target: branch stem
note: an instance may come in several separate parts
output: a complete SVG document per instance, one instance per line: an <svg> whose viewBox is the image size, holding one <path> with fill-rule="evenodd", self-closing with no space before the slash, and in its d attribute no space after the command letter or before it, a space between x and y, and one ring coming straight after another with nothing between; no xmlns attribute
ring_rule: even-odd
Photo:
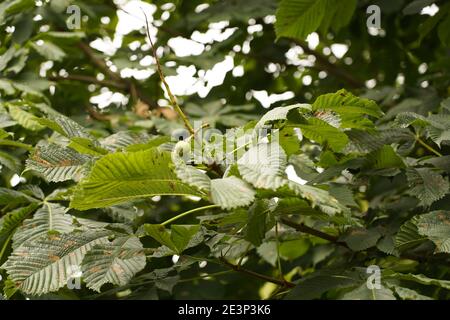
<svg viewBox="0 0 450 320"><path fill-rule="evenodd" d="M416 136L415 138L417 142L427 149L428 150L438 156L440 157L444 156L442 154L433 148L423 141L420 137Z"/></svg>
<svg viewBox="0 0 450 320"><path fill-rule="evenodd" d="M152 48L152 53L157 65L157 70L160 78L167 92L170 101L173 107L181 118L184 123L185 127L186 127L192 136L195 132L187 117L179 106L175 97L172 93L168 84L165 79L159 60L157 56L156 49L151 38L148 25L148 19L145 11L142 9L144 15L146 24L145 27L146 33Z"/></svg>
<svg viewBox="0 0 450 320"><path fill-rule="evenodd" d="M282 223L293 228L298 231L318 237L333 243L337 245L342 246L348 248L347 244L345 242L339 241L337 237L309 227L302 223L298 223L291 220L283 217L279 219Z"/></svg>

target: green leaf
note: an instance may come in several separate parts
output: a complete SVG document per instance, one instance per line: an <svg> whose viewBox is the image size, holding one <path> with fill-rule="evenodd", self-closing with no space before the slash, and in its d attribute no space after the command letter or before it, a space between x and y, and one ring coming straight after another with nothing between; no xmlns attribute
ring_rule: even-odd
<svg viewBox="0 0 450 320"><path fill-rule="evenodd" d="M322 120L317 118L310 118L301 124L297 124L301 131L304 136L309 139L323 145L329 146L333 151L338 152L342 150L347 144L349 140L346 134Z"/></svg>
<svg viewBox="0 0 450 320"><path fill-rule="evenodd" d="M367 160L365 165L367 168L376 169L402 168L406 167L402 159L394 150L390 145L384 145L379 149L372 152L367 155Z"/></svg>
<svg viewBox="0 0 450 320"><path fill-rule="evenodd" d="M311 33L317 30L322 22L326 11L329 9L330 4L335 6L335 4L328 0L282 0L279 5L276 15L275 31L276 31L277 38L286 37L300 39L304 39Z"/></svg>
<svg viewBox="0 0 450 320"><path fill-rule="evenodd" d="M194 237L200 230L200 225L172 225L170 232L162 225L150 224L145 224L144 226L146 233L157 241L161 244L169 248L176 253L180 254L188 247L190 246L191 242Z"/></svg>
<svg viewBox="0 0 450 320"><path fill-rule="evenodd" d="M383 277L406 281L410 281L421 284L426 285L432 285L449 290L450 290L450 281L448 280L442 280L430 278L422 274L412 274L393 273L384 275L383 273Z"/></svg>
<svg viewBox="0 0 450 320"><path fill-rule="evenodd" d="M429 206L434 202L444 197L449 191L449 184L448 180L439 174L427 168L419 168L417 169L408 169L406 173L409 187L410 187L409 192L412 195L416 197L421 201L421 205L425 206Z"/></svg>
<svg viewBox="0 0 450 320"><path fill-rule="evenodd" d="M86 138L90 140L94 140L94 138L88 133L86 129L79 124L68 117L62 115L54 112L52 109L48 110L49 114L44 118L39 118L38 121L40 124L49 128L65 137L70 138L78 137L82 138Z"/></svg>
<svg viewBox="0 0 450 320"><path fill-rule="evenodd" d="M20 191L0 187L0 205L12 205L36 202L37 200Z"/></svg>
<svg viewBox="0 0 450 320"><path fill-rule="evenodd" d="M348 292L341 297L342 300L397 300L393 294L392 290L383 286L379 289L375 288L371 289L370 290L365 282L358 287L349 292Z"/></svg>
<svg viewBox="0 0 450 320"><path fill-rule="evenodd" d="M51 203L45 203L43 207L37 210L32 219L26 219L23 223L17 230L13 238L13 247L17 248L26 241L32 241L44 235L52 233L52 234L61 233L71 233L76 228L73 224L73 217L65 212L68 210L59 204Z"/></svg>
<svg viewBox="0 0 450 320"><path fill-rule="evenodd" d="M320 298L325 293L330 290L352 287L360 283L362 281L357 274L350 272L327 272L323 271L316 274L311 275L299 281L296 287L287 294L286 299L291 300L307 300Z"/></svg>
<svg viewBox="0 0 450 320"><path fill-rule="evenodd" d="M419 294L417 291L407 288L398 286L391 286L391 290L392 288L398 296L403 300L434 300L430 297Z"/></svg>
<svg viewBox="0 0 450 320"><path fill-rule="evenodd" d="M211 180L211 199L213 203L219 205L223 209L231 209L244 206L247 206L252 203L255 197L255 191L246 182L236 177L232 176L227 178L215 179Z"/></svg>
<svg viewBox="0 0 450 320"><path fill-rule="evenodd" d="M3 255L9 243L12 238L13 234L20 225L24 219L26 219L38 206L38 204L34 203L24 207L15 210L8 213L2 218L2 222L0 226L0 263L3 259Z"/></svg>
<svg viewBox="0 0 450 320"><path fill-rule="evenodd" d="M417 220L417 225L418 233L429 238L436 246L436 253L444 252L446 253L450 253L450 211L434 211L429 213L425 214L419 216Z"/></svg>
<svg viewBox="0 0 450 320"><path fill-rule="evenodd" d="M248 216L246 226L244 232L244 238L251 243L257 247L261 245L269 226L268 221L270 217L271 209L267 200L259 200L254 203L250 208L248 212Z"/></svg>
<svg viewBox="0 0 450 320"><path fill-rule="evenodd" d="M16 157L8 153L1 151L0 152L0 164L6 167L11 170L11 171L16 172L20 171L21 163L21 161Z"/></svg>
<svg viewBox="0 0 450 320"><path fill-rule="evenodd" d="M66 55L64 51L53 43L49 41L43 41L43 43L39 43L39 44L32 42L31 43L31 47L37 52L45 58L49 60L57 61L61 61Z"/></svg>
<svg viewBox="0 0 450 320"><path fill-rule="evenodd" d="M175 174L170 168L171 158L170 153L157 150L158 149L151 149L147 150L130 153L115 153L107 155L103 157L95 163L89 175L80 182L70 204L71 207L81 210L85 210L93 208L106 207L135 199L150 197L156 195L186 195L203 197L203 194L178 179Z"/></svg>
<svg viewBox="0 0 450 320"><path fill-rule="evenodd" d="M48 182L59 182L69 180L73 180L77 181L81 178L83 165L90 159L86 156L81 154L69 148L65 148L55 144L50 144L45 146L37 147L26 162L27 169L33 170L41 174Z"/></svg>
<svg viewBox="0 0 450 320"><path fill-rule="evenodd" d="M343 239L347 244L351 250L356 251L361 251L375 246L380 238L381 236L380 232L376 229L354 228L353 227L346 235Z"/></svg>
<svg viewBox="0 0 450 320"><path fill-rule="evenodd" d="M371 100L357 97L343 89L341 89L335 93L320 95L315 101L312 106L312 111L325 110L332 110L341 116L343 122L349 121L356 117L360 117L363 115L368 115L379 118L384 114L375 102ZM342 126L345 127L352 127L350 126Z"/></svg>
<svg viewBox="0 0 450 320"><path fill-rule="evenodd" d="M180 253L185 249L187 248L190 242L193 238L200 230L200 225L171 225L171 239L178 253Z"/></svg>
<svg viewBox="0 0 450 320"><path fill-rule="evenodd" d="M275 190L286 184L285 173L286 165L287 161L285 151L276 143L270 143L268 144L259 144L249 149L237 162L239 171L243 178L257 188L271 189Z"/></svg>
<svg viewBox="0 0 450 320"><path fill-rule="evenodd" d="M296 109L300 109L311 110L311 105L307 104L296 104L292 105L283 107L277 107L271 110L264 114L255 126L255 130L259 129L265 126L266 123L269 122L281 120L286 120L288 115L290 111Z"/></svg>
<svg viewBox="0 0 450 320"><path fill-rule="evenodd" d="M32 114L28 112L23 110L19 107L15 105L12 104L8 104L9 113L12 119L16 120L20 125L27 129L34 131L38 131L44 129L44 125L43 127L38 121L38 118Z"/></svg>
<svg viewBox="0 0 450 320"><path fill-rule="evenodd" d="M134 276L138 272L142 270L146 264L146 259L142 245L138 238L134 236L128 237L120 237L109 243L103 243L95 245L85 256L82 262L82 266L83 278L88 288L100 292L101 287L107 283L111 283L115 285L122 286L126 285Z"/></svg>
<svg viewBox="0 0 450 320"><path fill-rule="evenodd" d="M46 234L36 239L24 242L21 246L14 251L2 268L6 270L11 279L22 292L33 295L40 295L50 292L54 292L65 286L73 274L74 269L79 267L86 253L93 248L96 244L107 243L109 232L103 231L88 231L83 233L75 232L69 234L51 235Z"/></svg>
<svg viewBox="0 0 450 320"><path fill-rule="evenodd" d="M404 251L415 247L427 240L427 238L419 234L417 225L418 217L415 217L410 220L406 221L400 228L396 236L395 241L395 245L396 249L400 251Z"/></svg>
<svg viewBox="0 0 450 320"><path fill-rule="evenodd" d="M211 180L206 173L190 165L186 165L183 161L176 162L175 171L178 178L189 185L198 189L205 192L210 192L211 188Z"/></svg>

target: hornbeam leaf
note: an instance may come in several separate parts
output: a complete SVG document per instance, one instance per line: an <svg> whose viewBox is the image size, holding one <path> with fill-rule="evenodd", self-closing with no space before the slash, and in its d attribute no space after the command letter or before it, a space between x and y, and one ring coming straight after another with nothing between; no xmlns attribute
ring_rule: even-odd
<svg viewBox="0 0 450 320"><path fill-rule="evenodd" d="M0 187L0 205L17 204L28 203L37 201L37 199L33 198L22 192L11 189L4 188Z"/></svg>
<svg viewBox="0 0 450 320"><path fill-rule="evenodd" d="M188 165L179 160L175 167L175 172L178 178L189 185L203 191L208 192L211 190L211 179L202 171L192 166Z"/></svg>
<svg viewBox="0 0 450 320"><path fill-rule="evenodd" d="M169 152L160 151L156 149L150 149L144 151L109 154L103 157L95 163L89 175L79 183L73 196L70 207L82 210L94 208L106 207L135 199L149 197L157 195L187 195L204 197L205 194L193 188L184 182L180 181L170 167L171 157Z"/></svg>
<svg viewBox="0 0 450 320"><path fill-rule="evenodd" d="M343 300L396 300L396 298L393 294L392 290L383 286L379 289L375 288L369 289L366 282L359 286L353 290L346 293L340 298Z"/></svg>
<svg viewBox="0 0 450 320"><path fill-rule="evenodd" d="M259 144L249 149L238 161L238 169L244 180L252 184L257 188L271 189L275 190L286 184L286 179L284 178L287 161L286 155L283 149L275 142L267 144Z"/></svg>
<svg viewBox="0 0 450 320"><path fill-rule="evenodd" d="M211 198L213 203L220 205L221 208L226 209L231 209L243 206L246 206L253 202L255 195L255 191L247 183L236 177L233 176L225 178L211 180Z"/></svg>
<svg viewBox="0 0 450 320"><path fill-rule="evenodd" d="M26 167L39 173L48 181L53 182L59 182L69 180L78 180L81 176L81 170L83 166L90 158L77 152L70 148L65 148L55 144L50 144L46 146L37 147L31 156L26 162Z"/></svg>
<svg viewBox="0 0 450 320"><path fill-rule="evenodd" d="M409 193L414 196L418 198L423 206L428 206L445 196L449 191L449 184L448 179L435 172L430 169L426 168L419 168L417 169L408 169L406 173L410 190L409 188Z"/></svg>
<svg viewBox="0 0 450 320"><path fill-rule="evenodd" d="M14 251L2 268L6 270L10 278L23 293L34 295L39 295L56 291L65 286L73 275L73 273L80 265L86 253L93 248L96 244L107 243L110 232L104 231L88 231L83 233L77 232L67 234L51 235L45 234L36 239L24 242L21 246Z"/></svg>
<svg viewBox="0 0 450 320"><path fill-rule="evenodd" d="M333 151L338 152L342 150L347 144L349 140L346 134L321 119L312 117L306 120L305 123L299 124L297 125L301 130L302 134L307 138L316 142L323 145L328 145Z"/></svg>
<svg viewBox="0 0 450 320"><path fill-rule="evenodd" d="M9 104L8 105L10 117L15 120L19 124L23 127L30 130L34 131L38 131L44 129L44 126L39 123L38 118L34 115L26 111L15 105Z"/></svg>
<svg viewBox="0 0 450 320"><path fill-rule="evenodd" d="M432 285L443 288L449 290L450 290L450 281L448 280L442 280L430 278L422 274L411 274L394 273L390 274L383 274L383 277L407 281L410 281L425 285Z"/></svg>
<svg viewBox="0 0 450 320"><path fill-rule="evenodd" d="M417 226L419 234L426 236L436 245L436 252L439 253L441 252L450 253L450 211L435 211L419 216L417 220Z"/></svg>
<svg viewBox="0 0 450 320"><path fill-rule="evenodd" d="M277 107L273 109L272 109L266 113L264 115L258 122L255 126L255 130L264 127L265 124L270 121L285 120L287 119L288 113L292 110L302 108L307 110L311 110L311 105L307 104L296 104L292 105L283 107Z"/></svg>
<svg viewBox="0 0 450 320"><path fill-rule="evenodd" d="M307 36L307 35L317 30L321 24L326 12L329 8L328 0L284 0L280 2L276 15L275 31L276 31L277 38L284 37L294 38L304 40Z"/></svg>
<svg viewBox="0 0 450 320"><path fill-rule="evenodd" d="M10 243L12 233L15 232L22 222L27 217L38 207L38 204L33 203L25 207L23 207L10 212L3 217L2 218L0 226L0 261L2 260L2 256L6 249L6 246Z"/></svg>
<svg viewBox="0 0 450 320"><path fill-rule="evenodd" d="M88 288L99 292L103 284L110 283L121 286L126 285L136 273L142 270L145 266L146 262L146 258L144 253L142 244L136 236L122 237L116 239L110 243L101 243L94 246L85 256L82 262L82 268L83 278Z"/></svg>
<svg viewBox="0 0 450 320"><path fill-rule="evenodd" d="M369 115L378 118L384 114L374 101L367 99L360 98L355 96L343 89L335 93L325 94L318 97L313 104L312 107L314 111L323 109L332 110L338 113L345 120L346 116L354 115L358 116L365 115Z"/></svg>
<svg viewBox="0 0 450 320"><path fill-rule="evenodd" d="M43 207L37 210L32 219L26 219L23 223L17 230L13 237L13 247L17 248L26 241L31 241L51 232L54 233L69 233L73 231L75 226L72 223L74 218L70 215L65 213L67 209L60 205L55 203L45 203Z"/></svg>
<svg viewBox="0 0 450 320"><path fill-rule="evenodd" d="M85 138L93 140L94 139L86 130L86 129L71 119L63 115L59 114L49 114L44 118L38 118L38 122L42 125L47 127L60 134L68 138L78 137Z"/></svg>

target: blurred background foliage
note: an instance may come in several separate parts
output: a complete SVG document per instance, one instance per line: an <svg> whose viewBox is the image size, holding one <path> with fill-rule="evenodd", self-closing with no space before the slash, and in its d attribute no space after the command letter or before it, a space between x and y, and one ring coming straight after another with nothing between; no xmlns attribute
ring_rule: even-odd
<svg viewBox="0 0 450 320"><path fill-rule="evenodd" d="M50 137L50 132L35 121L49 106L82 124L96 137L105 137L121 130L147 131L152 134L171 134L183 125L169 105L168 97L160 82L149 42L145 35L143 9L149 17L149 28L168 82L188 116L201 120L220 130L242 125L261 116L268 108L300 102L312 103L319 95L345 88L357 95L376 100L386 115L380 122L392 120L399 112L410 111L425 116L437 110L450 91L450 4L446 1L363 0L357 1L317 0L320 17L310 26L297 26L295 0L189 0L159 1L93 0L89 1L63 0L8 0L0 2L0 127L14 134L13 138L2 135L0 141L1 187L21 189L32 195L35 190L30 185L38 185L46 195L55 190L53 186L26 172L22 174L28 153L41 139ZM157 285L119 294L130 297L147 298L266 298L274 292L273 285L243 280L240 273L230 273L216 281L166 279ZM148 220L159 222L168 211L178 213L196 205L179 199L165 198L137 201L132 208L116 206L109 210L84 213L78 215L101 216L105 219L130 220L137 226ZM332 251L326 244L315 251L307 251L315 240L297 239L281 248L286 270L294 270L305 260L308 267L302 271L305 276ZM374 4L381 8L381 29L367 27L367 7ZM261 264L256 254L247 261L246 267L264 273L271 273L272 265ZM78 298L90 296L88 291L75 294L64 290L58 297ZM77 20L68 8L80 8L80 26L76 26ZM167 261L155 262L154 269L167 267ZM187 278L197 275L198 271L189 270L183 276ZM208 272L214 272L214 266L209 266ZM261 249L263 255L272 251ZM390 183L403 183L394 179Z"/></svg>

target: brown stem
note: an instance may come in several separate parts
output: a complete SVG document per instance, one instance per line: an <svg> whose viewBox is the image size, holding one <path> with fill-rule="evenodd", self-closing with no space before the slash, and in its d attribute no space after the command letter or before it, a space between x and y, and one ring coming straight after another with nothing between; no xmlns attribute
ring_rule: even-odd
<svg viewBox="0 0 450 320"><path fill-rule="evenodd" d="M285 288L292 288L296 286L294 283L284 280L277 279L272 277L261 274L255 272L241 267L242 266L232 264L224 258L223 257L219 259L223 264L224 265L234 270L234 271L242 273L262 280L273 283Z"/></svg>
<svg viewBox="0 0 450 320"><path fill-rule="evenodd" d="M298 231L312 235L326 240L338 245L348 248L347 244L345 242L339 241L337 237L331 235L315 229L309 227L302 223L298 223L284 217L281 217L280 220L282 223L293 228Z"/></svg>
<svg viewBox="0 0 450 320"><path fill-rule="evenodd" d="M119 82L123 82L123 80L120 76L120 75L114 72L108 67L103 59L97 57L93 50L92 49L89 45L81 41L78 45L80 48L90 60L108 76L113 79Z"/></svg>
<svg viewBox="0 0 450 320"><path fill-rule="evenodd" d="M145 28L149 42L150 42L153 56L156 62L157 70L160 78L167 92L170 101L173 107L176 111L183 121L185 126L192 135L195 134L194 130L188 119L178 104L176 98L172 93L168 84L165 79L158 57L156 53L156 49L151 38L148 26L148 19L145 10L141 9L144 15L146 24Z"/></svg>

